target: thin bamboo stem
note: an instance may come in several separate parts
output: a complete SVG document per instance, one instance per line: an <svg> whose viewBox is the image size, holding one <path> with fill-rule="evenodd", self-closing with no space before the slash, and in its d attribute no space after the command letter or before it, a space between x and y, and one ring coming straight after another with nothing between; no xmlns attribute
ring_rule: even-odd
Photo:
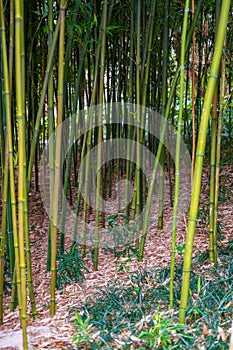
<svg viewBox="0 0 233 350"><path fill-rule="evenodd" d="M57 128L56 138L55 165L54 190L53 191L53 221L51 233L51 273L50 296L50 313L53 317L55 313L55 291L57 279L56 278L56 263L57 243L58 221L58 216L59 196L60 192L61 170L62 166L61 161L62 139L62 132L63 110L63 103L64 81L64 45L65 23L65 17L66 1L61 1L60 6L60 26L59 45L58 78L58 105Z"/></svg>
<svg viewBox="0 0 233 350"><path fill-rule="evenodd" d="M94 250L94 269L97 270L98 268L99 243L99 233L100 211L100 206L101 186L102 174L101 167L102 155L101 144L103 140L103 129L101 125L102 121L102 115L103 111L102 107L103 101L104 76L105 57L106 37L107 15L107 0L105 0L103 6L102 24L101 37L101 45L100 68L100 73L99 96L98 119L99 128L98 129L98 140L97 161L97 168L96 189L95 212L95 227Z"/></svg>
<svg viewBox="0 0 233 350"><path fill-rule="evenodd" d="M55 152L53 139L49 144L49 158L50 180L50 185L49 189L50 193L50 216L49 221L48 238L47 261L47 271L50 271L51 267L51 233L53 218L53 199L54 171L55 173L54 166L54 154ZM49 140L52 136L54 131L54 99L53 76L53 70L51 69L49 74L48 81L48 128ZM48 40L50 49L52 52L53 34L53 0L48 0L48 20L49 36ZM52 55L49 51L49 57Z"/></svg>
<svg viewBox="0 0 233 350"><path fill-rule="evenodd" d="M8 194L8 183L9 171L8 150L8 140L6 137L5 154L4 175L3 183L2 204L2 218L0 240L0 324L4 323L3 322L3 296L4 276L4 266L5 244L5 235L7 227L7 216Z"/></svg>
<svg viewBox="0 0 233 350"><path fill-rule="evenodd" d="M24 246L25 240L25 221L24 217L25 201L24 181L25 169L25 155L26 157L25 148L25 109L24 104L25 102L24 67L22 59L24 53L23 36L24 25L23 10L22 12L23 5L20 0L16 0L15 3L15 62L16 84L16 101L17 111L16 116L18 123L18 158L19 162L18 171L18 212L19 246L19 254L21 289L21 304L22 308L21 313L21 323L23 335L23 340L24 350L28 349L26 323L26 319L27 315L26 310L26 266Z"/></svg>
<svg viewBox="0 0 233 350"><path fill-rule="evenodd" d="M30 187L30 183L32 174L32 170L35 156L37 143L39 136L40 124L44 103L44 101L48 85L48 82L50 74L52 67L53 59L57 41L59 32L60 24L60 16L59 16L54 34L53 41L51 47L50 55L49 55L45 73L45 76L42 89L39 106L36 118L36 122L35 122L33 138L31 148L29 163L28 167L27 182L27 190L29 191Z"/></svg>
<svg viewBox="0 0 233 350"><path fill-rule="evenodd" d="M214 230L213 234L214 248L214 259L215 265L217 262L217 232L218 208L219 186L220 167L221 153L221 143L222 127L224 111L224 107L225 85L225 68L226 60L224 55L222 56L221 67L220 92L220 101L219 110L218 125L217 136L216 157L215 184L214 213Z"/></svg>

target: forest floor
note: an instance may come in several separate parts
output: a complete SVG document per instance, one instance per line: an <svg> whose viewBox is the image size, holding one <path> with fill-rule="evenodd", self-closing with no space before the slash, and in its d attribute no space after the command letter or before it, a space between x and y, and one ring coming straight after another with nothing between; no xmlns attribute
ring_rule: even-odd
<svg viewBox="0 0 233 350"><path fill-rule="evenodd" d="M46 213L39 193L31 191L29 197L29 207L31 252L33 275L33 281L38 317L34 322L30 315L30 303L28 299L28 329L30 337L30 343L33 349L84 349L83 344L76 347L72 340L73 334L77 333L75 311L78 311L80 315L88 315L88 307L93 308L94 302L98 303L107 291L119 288L128 288L138 281L138 276L142 276L150 292L158 287L155 281L149 278L154 271L168 271L170 262L171 240L171 233L169 224L173 209L165 205L164 229L159 231L153 226L148 234L143 262L138 263L136 256L126 257L115 257L110 250L100 250L98 271L94 271L90 252L84 260L88 271L84 272L85 278L83 282L63 285L63 289L56 292L56 315L51 318L49 309L50 301L50 273L46 271L48 217ZM200 205L200 214L195 237L193 256L198 259L201 255L203 261L195 264L196 276L201 276L204 282L215 268L208 261L208 208L208 187L209 169L205 167ZM231 190L233 181L233 165L228 162L222 164L219 210L219 219L221 230L218 241L218 248L223 252L233 240L233 194ZM5 296L4 303L4 322L0 329L0 349L20 349L18 329L20 329L18 308L13 312L9 313L10 296ZM95 348L130 349L139 348L144 344L137 337L126 333L127 325L124 331L119 332L119 336L114 333L108 345ZM187 212L180 221L177 231L177 245L182 246L185 242L185 238L187 226ZM228 336L227 332L231 325L229 315L223 332L212 336L225 341ZM150 316L144 314L144 321L152 317L160 304L156 300L149 311ZM164 288L169 289L169 276L166 272L164 279L160 282ZM70 248L72 241L71 237L66 237L66 249ZM92 336L94 340L101 332L95 327ZM128 347L124 347L125 337L131 338ZM138 295L138 289L133 287L132 292L135 299ZM125 300L118 300L122 307L127 308ZM213 347L205 347L203 344L196 348L203 349ZM142 330L143 320L137 324ZM230 305L232 311L233 302L231 294ZM209 330L202 325L204 334ZM177 262L181 259L177 250ZM13 339L16 332L18 343ZM221 267L221 255L218 262ZM179 278L176 285L179 290ZM167 306L170 300L166 300ZM144 288L143 293L147 295ZM224 349L228 347L218 347Z"/></svg>

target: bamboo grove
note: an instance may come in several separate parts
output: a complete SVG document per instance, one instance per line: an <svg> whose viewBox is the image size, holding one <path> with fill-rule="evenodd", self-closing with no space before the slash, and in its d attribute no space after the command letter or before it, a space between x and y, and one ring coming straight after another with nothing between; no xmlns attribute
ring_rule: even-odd
<svg viewBox="0 0 233 350"><path fill-rule="evenodd" d="M111 237L114 249L124 244L124 234L138 252L138 260L142 261L151 219L157 226L157 236L163 227L165 194L164 173L168 177L170 205L173 211L171 232L170 307L174 307L174 289L176 258L176 240L181 180L181 139L185 140L191 158L190 203L184 260L179 322L184 323L188 299L193 243L198 212L204 159L210 166L209 221L209 260L217 265L217 239L218 199L221 153L221 138L223 127L231 140L232 134L232 30L232 10L230 0L162 1L158 0L102 1L93 0L89 2L78 0L44 1L0 0L0 73L1 79L0 102L0 173L1 195L0 272L0 323L3 323L4 293L4 277L7 263L12 284L11 311L18 305L25 349L27 349L26 325L27 321L27 290L29 294L32 317L37 318L31 261L28 197L31 190L38 191L43 187L48 199L48 221L47 270L51 272L51 294L50 313L54 316L56 308L55 293L57 282L57 253L64 252L66 238L73 241L83 256L92 251L94 268L98 269L98 253L104 246L103 237ZM175 160L166 148L165 136L166 120L176 131ZM155 111L163 116L164 120L158 128L161 134L157 138L152 134L154 120L148 111ZM41 161L44 157L42 173L48 171L47 181L41 185ZM122 224L121 235L112 224L115 219L121 219ZM156 192L157 214L151 209ZM75 214L73 221L68 214L71 206ZM108 201L115 202L113 213L109 208ZM121 186L122 178L126 181L123 192ZM115 145L113 153L106 145ZM90 189L95 188L93 199ZM123 148L118 143L124 139ZM133 114L135 122L129 122ZM149 175L142 170L147 168Z"/></svg>

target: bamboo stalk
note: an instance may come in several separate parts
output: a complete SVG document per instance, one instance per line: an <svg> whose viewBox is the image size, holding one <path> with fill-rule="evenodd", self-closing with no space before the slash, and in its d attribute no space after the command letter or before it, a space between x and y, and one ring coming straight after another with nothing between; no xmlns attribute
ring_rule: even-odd
<svg viewBox="0 0 233 350"><path fill-rule="evenodd" d="M41 94L40 101L35 123L34 130L33 138L31 148L29 163L28 167L27 182L27 186L28 192L30 188L30 184L32 173L32 169L34 161L36 149L37 142L39 137L40 124L44 103L44 101L48 85L49 76L52 68L53 58L55 50L59 32L60 24L60 16L59 16L54 34L52 45L51 46L51 50L48 59L45 73L45 77Z"/></svg>
<svg viewBox="0 0 233 350"><path fill-rule="evenodd" d="M15 265L17 288L19 305L20 317L21 315L21 285L19 265L19 255L18 232L17 225L16 202L15 190L14 177L14 166L13 153L12 130L10 100L10 91L9 72L8 67L6 46L5 29L3 12L3 5L2 0L0 0L0 17L1 23L2 45L2 52L4 72L4 87L5 93L6 115L7 127L8 149L9 161L10 181L11 203L12 214L13 230L14 239L15 257Z"/></svg>
<svg viewBox="0 0 233 350"><path fill-rule="evenodd" d="M162 104L161 113L163 117L165 111L167 100L167 73L168 51L168 8L169 4L168 0L166 0L164 10L164 18L163 39L163 61L162 82ZM159 211L158 224L158 228L160 231L163 227L163 219L164 197L164 168L165 154L165 150L163 149L161 158L160 163L159 187Z"/></svg>
<svg viewBox="0 0 233 350"><path fill-rule="evenodd" d="M185 321L185 316L188 300L189 286L191 267L192 253L195 230L200 196L202 172L207 131L211 106L212 101L218 77L219 68L222 52L230 5L230 0L223 0L222 5L216 42L207 87L202 111L200 127L198 135L198 139L195 164L194 179L192 191L192 197L190 207L188 227L184 258L183 273L180 306L179 317L179 321L182 325Z"/></svg>
<svg viewBox="0 0 233 350"><path fill-rule="evenodd" d="M210 186L209 209L209 251L210 261L217 264L217 244L216 240L215 221L215 212L216 214L215 205L215 195L216 183L215 185L216 177L216 163L217 141L217 135L218 113L218 81L217 83L213 98L212 116L211 121L211 144L210 167ZM220 4L218 1L216 4L216 33L218 26L219 22L220 8Z"/></svg>
<svg viewBox="0 0 233 350"><path fill-rule="evenodd" d="M214 223L215 209L214 204L215 204L214 200L215 196L215 183L216 161L216 142L217 122L218 108L217 83L215 89L213 100L212 114L211 123L211 144L210 167L210 184L209 207L209 253L210 261L213 262L215 261L214 236Z"/></svg>
<svg viewBox="0 0 233 350"><path fill-rule="evenodd" d="M103 140L103 129L101 125L102 121L102 115L103 111L102 109L103 99L104 77L105 56L106 38L107 13L107 0L104 0L103 7L102 21L101 40L101 45L100 68L100 73L99 96L98 119L98 126L99 124L98 133L98 140L97 161L97 168L96 189L95 212L95 227L94 250L94 269L97 270L98 268L99 241L99 233L100 211L100 206L101 186L102 174L101 167L102 155L101 144Z"/></svg>
<svg viewBox="0 0 233 350"><path fill-rule="evenodd" d="M4 175L3 182L2 204L2 218L0 240L0 324L4 323L3 322L3 296L4 276L4 266L5 244L5 235L7 227L7 216L8 194L8 184L9 170L8 149L8 138L6 138L5 153Z"/></svg>
<svg viewBox="0 0 233 350"><path fill-rule="evenodd" d="M18 210L19 256L20 269L21 291L21 304L22 308L21 313L21 323L23 335L23 344L25 350L28 348L27 338L26 321L27 314L26 311L26 267L24 246L25 240L25 223L24 216L25 202L24 179L24 174L25 170L24 166L26 153L25 152L25 109L24 105L25 101L24 71L22 59L24 46L23 45L23 38L24 22L22 9L23 5L20 0L16 0L15 3L15 61L16 83L16 101L17 111L16 116L18 123L18 158L19 162L18 171Z"/></svg>
<svg viewBox="0 0 233 350"><path fill-rule="evenodd" d="M141 193L142 185L141 187L140 164L141 155L140 148L140 137L141 135L140 130L142 113L141 108L141 88L140 84L141 64L140 42L141 26L141 0L138 0L137 5L137 28L136 51L136 126L136 139L137 143L136 146L136 162L134 192L136 208L136 215L138 216L140 212L141 201L142 199ZM139 246L139 239L140 223L137 224L136 248L140 247Z"/></svg>
<svg viewBox="0 0 233 350"><path fill-rule="evenodd" d="M75 84L75 93L73 99L73 107L72 120L71 122L73 126L71 130L75 132L76 124L76 116L78 112L78 99L80 91L81 79L83 71L85 59L87 51L87 46L90 33L90 25L88 30L85 36L85 42L84 46L82 50L81 57L78 70L77 77ZM83 167L80 171L80 177L76 207L76 213L74 227L74 234L73 239L75 243L76 237L78 221L78 217L80 209L81 197L81 191L83 184L84 171ZM65 227L65 222L66 214L65 205L63 202L62 209L62 217L61 234L61 238ZM67 195L68 184L69 168L70 166L68 162L66 170L64 188L64 194ZM75 134L71 133L70 138L70 146L67 157L71 157L72 149L71 147ZM81 156L81 162L84 158L85 152L85 147L82 147ZM83 145L85 145L87 134L85 133L83 140Z"/></svg>
<svg viewBox="0 0 233 350"><path fill-rule="evenodd" d="M49 189L50 193L50 212L49 221L48 238L47 261L47 271L50 271L51 267L51 234L53 218L53 193L54 187L53 189L54 181L54 154L55 152L53 139L53 141L49 143L49 158L50 180L50 185ZM52 136L54 131L54 99L53 76L53 71L51 68L48 79L48 128L49 140ZM48 40L50 49L52 52L53 34L53 0L48 0L48 20L49 36ZM51 53L49 51L49 57L51 57ZM51 63L52 65L52 60Z"/></svg>
<svg viewBox="0 0 233 350"><path fill-rule="evenodd" d="M215 265L217 262L217 228L218 212L218 208L219 186L220 167L221 153L221 141L222 127L224 111L224 107L225 85L225 66L226 60L224 55L222 55L221 68L220 90L220 98L219 115L218 120L217 139L216 154L215 187L214 210L215 208L214 215L214 230L213 234L214 250L214 259Z"/></svg>
<svg viewBox="0 0 233 350"><path fill-rule="evenodd" d="M185 86L185 55L187 28L188 22L189 4L189 0L186 0L184 12L184 18L183 23L181 44L180 65L180 94L178 123L177 132L175 160L175 181L174 200L173 209L172 232L172 244L170 276L170 307L173 308L174 304L174 283L175 265L176 243L177 216L178 210L179 195L180 175L180 143L182 135L183 123L183 106Z"/></svg>
<svg viewBox="0 0 233 350"><path fill-rule="evenodd" d="M192 42L192 181L193 183L194 165L195 159L196 139L195 120L195 72L196 52L196 38L195 31L193 31ZM192 20L194 19L195 9L195 0L192 0Z"/></svg>
<svg viewBox="0 0 233 350"><path fill-rule="evenodd" d="M129 73L128 94L128 100L131 105L133 101L133 76L134 72L133 68L133 64L134 42L134 0L131 0L130 3L130 51L129 58L130 56L129 69ZM126 188L125 197L125 201L126 205L125 210L125 214L128 218L129 216L130 210L129 201L130 195L129 186L129 182L131 179L131 162L129 161L131 153L131 145L130 138L133 132L132 128L128 123L127 130L127 137L128 141L127 144L127 148L126 175L126 179L128 180ZM128 115L130 118L131 107L129 109ZM109 172L109 177L110 175L110 170Z"/></svg>
<svg viewBox="0 0 233 350"><path fill-rule="evenodd" d="M63 110L63 103L64 81L64 45L65 23L65 13L66 5L67 1L60 1L60 28L59 41L58 76L58 110L57 123L55 159L55 174L54 179L53 202L53 220L51 234L51 273L50 296L50 313L53 317L55 313L55 292L57 279L56 276L56 264L57 242L58 220L58 216L59 196L60 192L61 170L62 166L61 161L62 139L62 132Z"/></svg>

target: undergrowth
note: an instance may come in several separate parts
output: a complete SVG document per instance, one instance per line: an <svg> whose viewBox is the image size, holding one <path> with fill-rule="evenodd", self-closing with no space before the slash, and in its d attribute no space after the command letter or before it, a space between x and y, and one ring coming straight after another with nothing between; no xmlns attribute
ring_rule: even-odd
<svg viewBox="0 0 233 350"><path fill-rule="evenodd" d="M59 263L58 264L57 286L60 290L62 289L64 284L69 283L82 282L82 281L85 277L84 273L88 271L81 256L77 245L74 243L67 252L62 253L61 251L57 258Z"/></svg>
<svg viewBox="0 0 233 350"><path fill-rule="evenodd" d="M232 259L233 249L233 242L229 242L228 247L219 248L219 266L215 267L206 260L206 253L201 254L193 260L193 272L191 278L189 297L189 306L187 311L186 326L177 325L180 293L180 283L175 282L175 297L177 301L174 310L169 310L169 268L156 267L150 272L147 267L140 267L136 270L125 269L125 280L116 279L103 288L96 287L94 293L86 299L78 311L76 306L70 310L70 319L74 327L74 349L163 349L206 349L213 350L229 348L229 330L231 326L233 299L233 263ZM180 264L176 270L176 281L181 281L182 267Z"/></svg>

